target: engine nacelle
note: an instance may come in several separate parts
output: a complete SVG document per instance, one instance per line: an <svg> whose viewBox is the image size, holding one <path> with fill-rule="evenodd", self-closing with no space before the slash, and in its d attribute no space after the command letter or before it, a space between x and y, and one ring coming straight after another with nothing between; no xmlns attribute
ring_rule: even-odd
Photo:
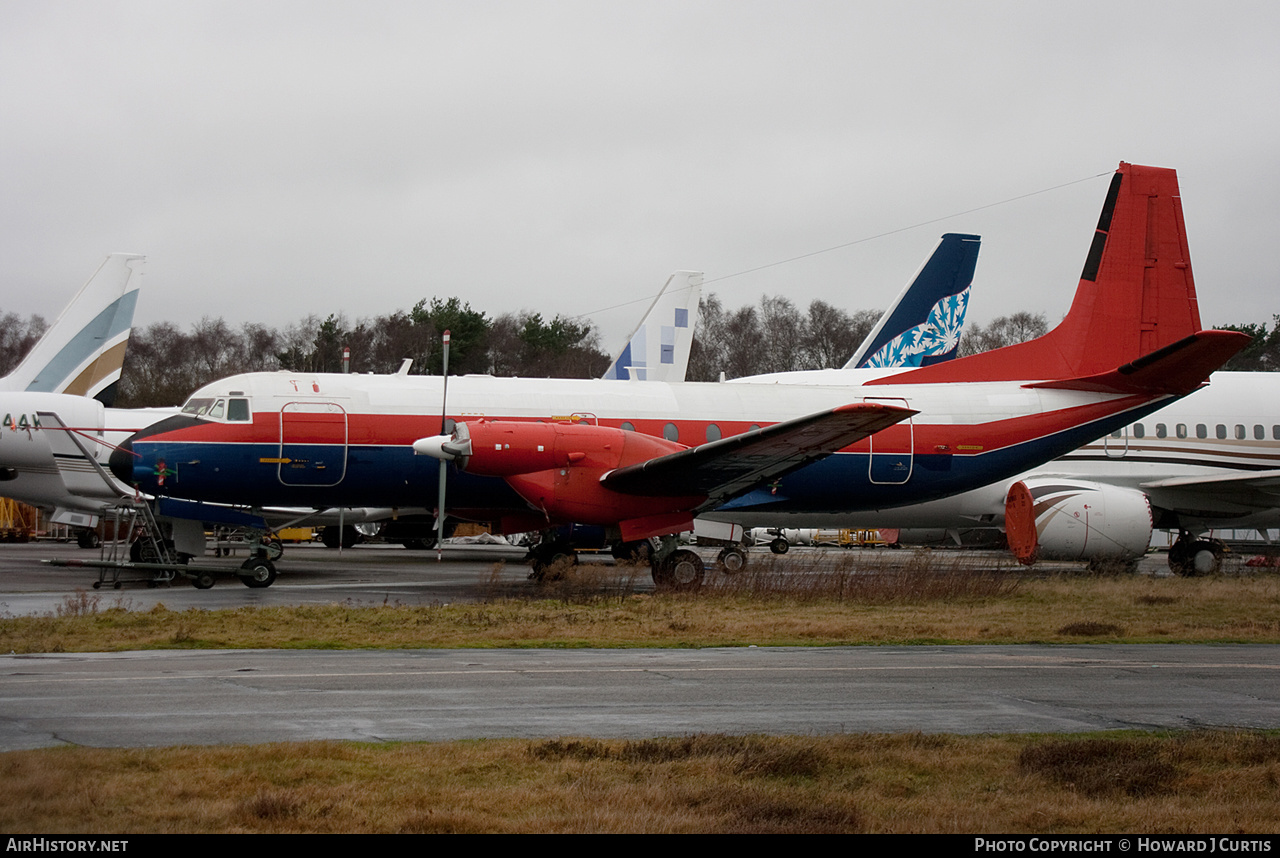
<svg viewBox="0 0 1280 858"><path fill-rule="evenodd" d="M493 422L482 420L457 424L454 443L469 443L469 449L458 462L460 468L472 474L506 477L568 467L591 469L600 469L600 473L686 449L683 445L631 431L583 423L503 421Z"/></svg>
<svg viewBox="0 0 1280 858"><path fill-rule="evenodd" d="M529 504L544 513L551 524L565 523L619 525L626 541L692 529L692 511L706 496L666 496L652 497L624 494L605 488L599 479L614 469L640 463L686 449L683 445L635 432L588 424L482 420L458 424L451 440L425 439L414 445L417 451L454 459L460 468L471 474L502 477Z"/></svg>
<svg viewBox="0 0 1280 858"><path fill-rule="evenodd" d="M1011 485L1006 501L1006 530L1010 548L1022 563L1029 565L1037 559L1072 560L1126 560L1144 555L1149 545L1153 523L1150 502L1145 494L1136 490L1078 480L1039 476Z"/></svg>

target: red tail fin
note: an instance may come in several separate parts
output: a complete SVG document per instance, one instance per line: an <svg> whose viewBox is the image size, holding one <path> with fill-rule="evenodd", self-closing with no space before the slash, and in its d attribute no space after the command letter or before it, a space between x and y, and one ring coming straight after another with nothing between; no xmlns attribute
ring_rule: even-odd
<svg viewBox="0 0 1280 858"><path fill-rule="evenodd" d="M1104 373L1200 331L1200 320L1175 170L1122 163L1114 174L1070 312L1057 327L1038 339L943 364L895 375L878 381L885 384L981 380L996 381L1073 378Z"/></svg>

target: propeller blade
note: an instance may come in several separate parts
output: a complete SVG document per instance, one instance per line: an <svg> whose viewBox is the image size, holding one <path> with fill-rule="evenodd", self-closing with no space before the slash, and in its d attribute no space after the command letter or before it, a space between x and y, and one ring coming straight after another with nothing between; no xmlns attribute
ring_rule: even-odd
<svg viewBox="0 0 1280 858"><path fill-rule="evenodd" d="M444 535L444 526L446 514L446 490L448 461L440 456L439 472L438 501L436 519L437 541L437 563L442 562L442 550ZM442 377L441 435L445 435L447 416L447 395L450 331L445 329L442 339ZM446 445L442 442L439 449L444 453Z"/></svg>

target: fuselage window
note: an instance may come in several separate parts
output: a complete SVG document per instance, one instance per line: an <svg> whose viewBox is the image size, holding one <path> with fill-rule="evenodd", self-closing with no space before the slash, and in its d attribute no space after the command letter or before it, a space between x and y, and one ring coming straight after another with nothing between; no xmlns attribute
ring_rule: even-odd
<svg viewBox="0 0 1280 858"><path fill-rule="evenodd" d="M1188 433L1186 424L1176 424L1176 437L1180 439L1185 439L1188 437Z"/></svg>
<svg viewBox="0 0 1280 858"><path fill-rule="evenodd" d="M1162 439L1167 437L1167 429L1166 425L1162 423L1158 423L1156 426L1156 437Z"/></svg>
<svg viewBox="0 0 1280 858"><path fill-rule="evenodd" d="M1238 440L1245 440L1246 436L1246 427L1241 424L1235 424L1235 438Z"/></svg>
<svg viewBox="0 0 1280 858"><path fill-rule="evenodd" d="M1265 429L1263 425L1259 424L1255 424L1253 428L1254 440L1265 440Z"/></svg>
<svg viewBox="0 0 1280 858"><path fill-rule="evenodd" d="M227 412L227 420L232 421L247 422L251 421L251 417L248 400L234 398L229 400Z"/></svg>
<svg viewBox="0 0 1280 858"><path fill-rule="evenodd" d="M1199 439L1205 439L1208 437L1207 430L1207 426L1204 424L1196 424L1196 437Z"/></svg>
<svg viewBox="0 0 1280 858"><path fill-rule="evenodd" d="M1144 424L1138 423L1133 425L1133 437L1137 439L1141 439L1145 437L1145 429Z"/></svg>
<svg viewBox="0 0 1280 858"><path fill-rule="evenodd" d="M677 427L674 423L668 423L664 425L663 436L666 440L673 441L679 441L679 431Z"/></svg>
<svg viewBox="0 0 1280 858"><path fill-rule="evenodd" d="M706 441L710 442L721 440L722 434L720 429L715 423L709 423L706 428Z"/></svg>
<svg viewBox="0 0 1280 858"><path fill-rule="evenodd" d="M1217 439L1222 440L1227 438L1227 427L1223 424L1216 424L1215 429L1215 434Z"/></svg>
<svg viewBox="0 0 1280 858"><path fill-rule="evenodd" d="M1280 424L1276 424L1272 426L1272 436L1273 440L1280 440Z"/></svg>
<svg viewBox="0 0 1280 858"><path fill-rule="evenodd" d="M1117 429L1111 433L1110 437L1119 439L1123 437L1123 429Z"/></svg>
<svg viewBox="0 0 1280 858"><path fill-rule="evenodd" d="M634 432L635 428L633 424L629 421L625 421L620 425L622 430Z"/></svg>

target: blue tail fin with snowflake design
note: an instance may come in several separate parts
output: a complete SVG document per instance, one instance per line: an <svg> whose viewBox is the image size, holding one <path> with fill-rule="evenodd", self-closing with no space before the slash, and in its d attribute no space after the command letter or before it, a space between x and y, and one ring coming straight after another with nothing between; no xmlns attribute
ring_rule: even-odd
<svg viewBox="0 0 1280 858"><path fill-rule="evenodd" d="M935 250L847 363L844 368L893 367L921 367L943 362L956 357L980 244L980 236L963 234L944 234Z"/></svg>

